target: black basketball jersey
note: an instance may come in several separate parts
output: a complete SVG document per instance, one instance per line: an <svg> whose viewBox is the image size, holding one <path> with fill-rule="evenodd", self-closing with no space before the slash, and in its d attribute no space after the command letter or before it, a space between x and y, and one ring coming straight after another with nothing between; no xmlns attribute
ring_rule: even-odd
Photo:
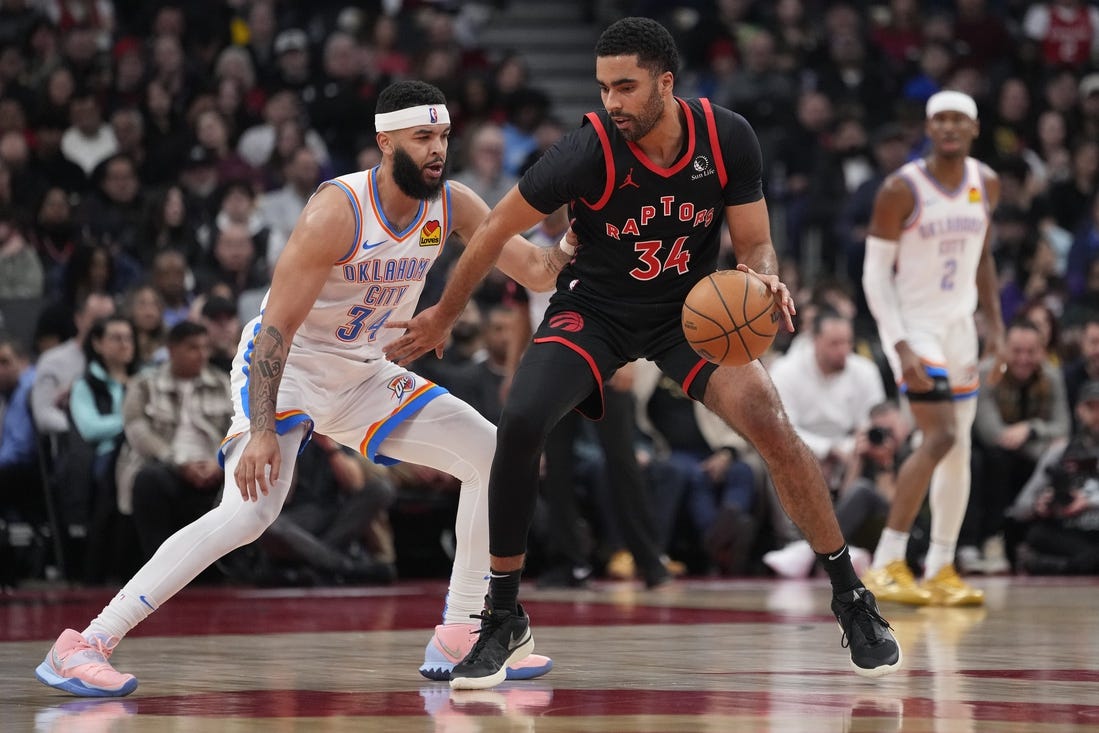
<svg viewBox="0 0 1099 733"><path fill-rule="evenodd" d="M679 156L668 169L653 163L638 146L622 136L605 111L588 113L583 124L547 152L519 182L520 192L531 205L547 214L568 202L581 249L575 261L563 270L557 284L559 293L621 313L623 305L646 312L653 308L678 308L693 285L715 269L727 206L748 203L762 199L761 162L758 140L748 123L741 117L704 99L677 100L685 114L685 140Z"/></svg>

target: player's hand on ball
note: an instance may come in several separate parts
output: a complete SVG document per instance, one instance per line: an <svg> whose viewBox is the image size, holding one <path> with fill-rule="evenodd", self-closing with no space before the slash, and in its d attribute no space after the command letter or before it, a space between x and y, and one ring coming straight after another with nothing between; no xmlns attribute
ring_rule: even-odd
<svg viewBox="0 0 1099 733"><path fill-rule="evenodd" d="M797 312L793 299L786 285L775 275L760 274L743 264L739 264L736 269L747 273L763 281L774 295L776 306L782 313L786 329L791 333L795 330L792 318Z"/></svg>
<svg viewBox="0 0 1099 733"><path fill-rule="evenodd" d="M425 309L408 321L390 321L384 324L384 328L403 328L406 332L386 347L384 352L387 359L401 366L407 366L424 353L434 350L438 358L442 357L444 346L453 324L443 317L436 305Z"/></svg>

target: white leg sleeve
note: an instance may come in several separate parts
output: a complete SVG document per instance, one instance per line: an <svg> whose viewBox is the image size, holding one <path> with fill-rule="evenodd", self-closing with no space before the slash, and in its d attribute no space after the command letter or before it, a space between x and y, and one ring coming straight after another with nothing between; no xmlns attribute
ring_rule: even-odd
<svg viewBox="0 0 1099 733"><path fill-rule="evenodd" d="M225 461L225 483L221 503L206 514L178 531L166 540L147 563L142 567L89 626L85 633L98 632L121 638L140 622L217 560L232 550L256 540L279 514L288 493L298 452L305 430L303 425L278 438L282 462L279 481L271 483L268 495L260 495L258 501L243 501L233 475L240 455L250 436L244 434L230 450Z"/></svg>
<svg viewBox="0 0 1099 733"><path fill-rule="evenodd" d="M925 565L925 576L930 577L945 565L953 562L957 541L967 509L971 480L970 464L971 448L971 432L976 413L977 403L976 398L954 401L956 428L956 438L953 446L936 467L931 480L929 498L931 513L931 545Z"/></svg>
<svg viewBox="0 0 1099 733"><path fill-rule="evenodd" d="M451 578L444 611L444 623L471 623L469 616L482 611L488 584L489 557L488 518L488 479L496 442L495 427L469 406L451 395L446 394L430 402L420 411L396 428L380 446L379 453L402 461L423 465L451 474L462 481L455 527L456 548Z"/></svg>

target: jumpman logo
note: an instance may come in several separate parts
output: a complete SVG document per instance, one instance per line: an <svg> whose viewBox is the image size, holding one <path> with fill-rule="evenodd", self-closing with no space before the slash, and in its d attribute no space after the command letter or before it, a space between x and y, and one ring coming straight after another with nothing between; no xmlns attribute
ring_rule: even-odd
<svg viewBox="0 0 1099 733"><path fill-rule="evenodd" d="M626 177L623 182L618 188L620 190L628 186L632 186L636 188L640 188L639 184L633 181L632 174L633 168L631 167L628 172Z"/></svg>

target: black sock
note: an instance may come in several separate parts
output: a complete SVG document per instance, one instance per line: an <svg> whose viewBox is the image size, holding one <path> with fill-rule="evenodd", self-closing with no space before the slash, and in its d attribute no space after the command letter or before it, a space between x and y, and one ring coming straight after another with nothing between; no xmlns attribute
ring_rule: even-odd
<svg viewBox="0 0 1099 733"><path fill-rule="evenodd" d="M522 569L512 571L502 571L490 570L489 599L492 611L509 611L517 614L517 600Z"/></svg>
<svg viewBox="0 0 1099 733"><path fill-rule="evenodd" d="M828 574L835 595L841 594L864 586L856 575L852 565L847 545L845 544L837 551L830 553L817 553L817 558Z"/></svg>

